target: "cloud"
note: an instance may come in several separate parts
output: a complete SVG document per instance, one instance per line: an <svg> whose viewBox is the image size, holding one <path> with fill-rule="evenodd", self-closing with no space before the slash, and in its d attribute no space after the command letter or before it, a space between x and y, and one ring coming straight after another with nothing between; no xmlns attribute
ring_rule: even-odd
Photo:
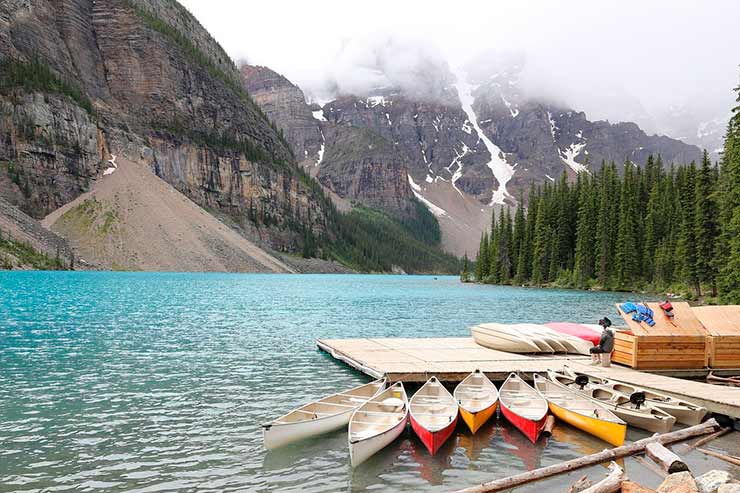
<svg viewBox="0 0 740 493"><path fill-rule="evenodd" d="M236 0L182 0L235 59L248 55L251 62L272 67L312 94L325 95L330 91L357 92L366 88L386 84L408 85L428 94L438 89L430 80L448 64L454 69L492 50L524 54L526 61L523 85L528 89L586 111L593 118L606 118L613 121L635 119L635 113L658 114L680 105L702 118L727 112L734 102L732 88L738 85L740 33L735 24L740 15L740 2L732 0L697 2L688 0L614 1L571 0L567 2L471 0L464 2L366 0L306 2L243 2Z"/></svg>

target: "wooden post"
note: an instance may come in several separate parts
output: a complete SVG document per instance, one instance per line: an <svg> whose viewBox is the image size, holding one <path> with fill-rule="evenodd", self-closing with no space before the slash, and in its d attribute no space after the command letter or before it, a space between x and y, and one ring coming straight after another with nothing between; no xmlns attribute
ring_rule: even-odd
<svg viewBox="0 0 740 493"><path fill-rule="evenodd" d="M646 455L670 474L689 470L688 466L682 461L680 457L665 447L661 443L649 443L645 448Z"/></svg>
<svg viewBox="0 0 740 493"><path fill-rule="evenodd" d="M701 448L697 448L697 450L703 453L720 459L740 467L740 457L731 456Z"/></svg>
<svg viewBox="0 0 740 493"><path fill-rule="evenodd" d="M606 478L581 492L582 493L618 493L621 489L621 484L625 477L623 469L614 462L610 465L611 473Z"/></svg>
<svg viewBox="0 0 740 493"><path fill-rule="evenodd" d="M555 425L555 416L553 415L548 415L548 416L544 425L542 433L543 436L548 437L552 435L552 431Z"/></svg>
<svg viewBox="0 0 740 493"><path fill-rule="evenodd" d="M687 452L695 448L700 447L709 442L724 435L733 431L733 428L725 428L721 430L705 437L687 446Z"/></svg>
<svg viewBox="0 0 740 493"><path fill-rule="evenodd" d="M584 467L631 455L642 452L649 443L669 444L715 431L719 426L716 420L711 419L704 423L676 431L643 439L628 445L605 450L598 453L526 472L506 478L495 480L461 490L458 493L486 493L499 491L512 488L520 485Z"/></svg>

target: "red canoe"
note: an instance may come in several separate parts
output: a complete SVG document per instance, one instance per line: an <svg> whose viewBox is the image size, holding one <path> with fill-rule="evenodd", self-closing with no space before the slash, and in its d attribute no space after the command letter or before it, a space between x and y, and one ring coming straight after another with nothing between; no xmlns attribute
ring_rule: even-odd
<svg viewBox="0 0 740 493"><path fill-rule="evenodd" d="M412 428L433 456L455 430L458 416L458 405L454 398L436 378L432 377L415 393L409 404L409 415Z"/></svg>
<svg viewBox="0 0 740 493"><path fill-rule="evenodd" d="M552 322L544 324L544 325L560 333L573 336L592 342L595 346L599 344L600 336L602 334L591 328L581 324L566 322Z"/></svg>
<svg viewBox="0 0 740 493"><path fill-rule="evenodd" d="M499 390L500 407L503 415L533 443L537 441L544 427L548 412L548 403L536 390L512 372Z"/></svg>

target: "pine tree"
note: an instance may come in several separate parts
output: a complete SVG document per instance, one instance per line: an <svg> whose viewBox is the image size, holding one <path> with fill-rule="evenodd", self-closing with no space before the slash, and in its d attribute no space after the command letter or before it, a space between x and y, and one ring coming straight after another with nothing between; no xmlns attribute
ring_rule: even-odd
<svg viewBox="0 0 740 493"><path fill-rule="evenodd" d="M467 254L467 252L465 252L463 258L463 263L462 270L460 276L461 282L470 282L469 261Z"/></svg>
<svg viewBox="0 0 740 493"><path fill-rule="evenodd" d="M539 197L537 203L536 222L534 227L532 261L532 283L536 285L541 285L546 282L549 268L549 260L548 256L550 248L550 237L548 225L546 224L545 203L544 197Z"/></svg>
<svg viewBox="0 0 740 493"><path fill-rule="evenodd" d="M718 261L716 265L721 266L718 282L721 301L725 303L740 303L740 104L732 109L733 113L728 125L721 164L723 177L723 187L720 193L721 213L721 228L720 249L717 256ZM740 85L735 90L737 94L737 102L740 103Z"/></svg>
<svg viewBox="0 0 740 493"><path fill-rule="evenodd" d="M692 288L697 296L701 296L701 290L697 265L697 250L695 230L695 211L696 165L693 161L686 170L679 170L679 194L682 214L678 247L679 253L678 257L681 261L681 276Z"/></svg>
<svg viewBox="0 0 740 493"><path fill-rule="evenodd" d="M574 274L574 282L577 287L585 287L588 280L592 278L594 273L594 241L596 233L596 216L597 212L592 183L587 177L580 192L577 218Z"/></svg>
<svg viewBox="0 0 740 493"><path fill-rule="evenodd" d="M513 277L512 282L519 284L523 281L520 275L520 267L521 258L524 254L525 242L526 223L523 200L523 196L520 197L515 214L512 232L512 243L513 247L512 254L512 267Z"/></svg>
<svg viewBox="0 0 740 493"><path fill-rule="evenodd" d="M716 275L715 266L713 262L714 254L714 248L719 232L717 221L718 213L713 193L714 183L714 171L707 151L704 150L701 167L698 173L695 186L694 221L694 232L696 244L696 269L699 282L709 285L712 291L712 296L717 296Z"/></svg>
<svg viewBox="0 0 740 493"><path fill-rule="evenodd" d="M616 276L615 283L620 288L627 288L633 285L638 269L638 257L636 241L635 195L633 170L634 166L629 160L626 164L621 189L617 241L615 258L616 266L615 272Z"/></svg>

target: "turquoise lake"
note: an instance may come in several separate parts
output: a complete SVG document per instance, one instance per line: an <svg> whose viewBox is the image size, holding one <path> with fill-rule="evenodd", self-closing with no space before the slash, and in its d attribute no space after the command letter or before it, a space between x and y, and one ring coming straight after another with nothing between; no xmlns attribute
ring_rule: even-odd
<svg viewBox="0 0 740 493"><path fill-rule="evenodd" d="M501 422L489 424L473 437L462 429L433 459L410 433L353 472L343 432L267 454L262 447L260 424L309 400L370 380L317 350L314 339L327 337L422 336L467 336L470 324L488 321L513 322L581 321L594 323L601 315L615 316L613 304L635 295L463 285L454 277L410 276L0 272L0 491L366 491L446 491L604 449L604 443L563 425L549 441L532 446L515 430Z"/></svg>

